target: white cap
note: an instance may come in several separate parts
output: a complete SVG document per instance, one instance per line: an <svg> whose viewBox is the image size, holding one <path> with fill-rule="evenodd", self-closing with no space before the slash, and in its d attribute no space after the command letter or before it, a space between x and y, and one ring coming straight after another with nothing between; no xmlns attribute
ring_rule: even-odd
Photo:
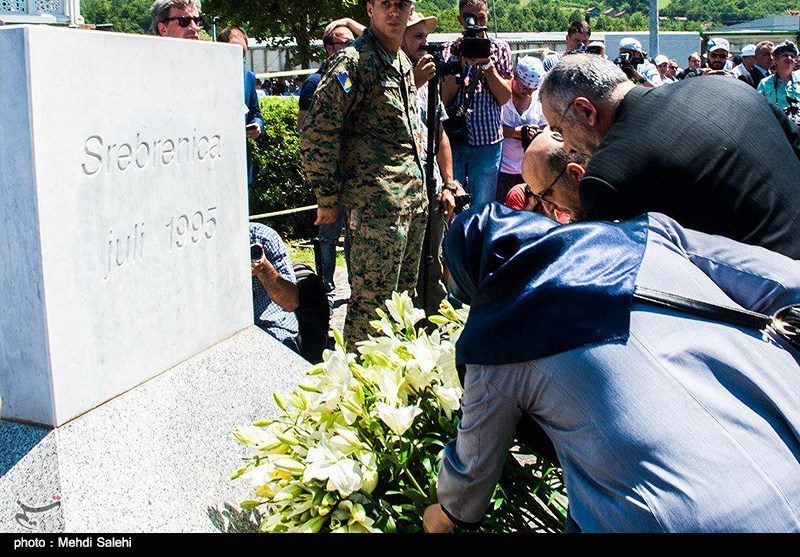
<svg viewBox="0 0 800 557"><path fill-rule="evenodd" d="M640 42L634 38L630 37L626 37L621 40L619 47L621 49L626 49L639 52L642 52L642 46Z"/></svg>
<svg viewBox="0 0 800 557"><path fill-rule="evenodd" d="M659 54L655 59L655 65L658 66L664 63L669 63L669 61L668 57L662 54Z"/></svg>
<svg viewBox="0 0 800 557"><path fill-rule="evenodd" d="M743 47L741 52L741 56L755 56L756 46L757 45L752 44L748 44Z"/></svg>
<svg viewBox="0 0 800 557"><path fill-rule="evenodd" d="M529 55L518 59L515 71L517 77L525 88L534 90L538 88L545 74L544 67L542 61L535 57Z"/></svg>
<svg viewBox="0 0 800 557"><path fill-rule="evenodd" d="M707 52L712 52L716 50L723 49L728 52L730 52L730 44L726 39L722 38L712 38L708 43Z"/></svg>

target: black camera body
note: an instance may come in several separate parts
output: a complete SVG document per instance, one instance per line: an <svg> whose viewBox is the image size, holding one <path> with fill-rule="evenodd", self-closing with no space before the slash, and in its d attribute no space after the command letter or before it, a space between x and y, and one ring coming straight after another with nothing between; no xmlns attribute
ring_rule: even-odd
<svg viewBox="0 0 800 557"><path fill-rule="evenodd" d="M800 125L800 101L795 98L787 96L786 98L788 105L784 112L788 119L799 125Z"/></svg>
<svg viewBox="0 0 800 557"><path fill-rule="evenodd" d="M629 79L633 79L633 72L636 67L644 62L644 58L643 55L633 56L631 53L625 52L620 54L617 58L613 60L613 63L619 67L626 75Z"/></svg>
<svg viewBox="0 0 800 557"><path fill-rule="evenodd" d="M458 214L469 208L472 201L472 196L466 193L459 195L455 196L455 203L454 214Z"/></svg>
<svg viewBox="0 0 800 557"><path fill-rule="evenodd" d="M427 44L421 47L424 51L432 56L436 67L436 74L441 77L449 75L460 76L461 74L462 66L459 60L452 58L448 60L445 60L443 55L444 45L438 44Z"/></svg>
<svg viewBox="0 0 800 557"><path fill-rule="evenodd" d="M472 15L465 15L464 20L466 24L466 28L462 33L462 40L454 55L458 58L468 58L479 59L488 58L491 54L491 41L487 38L480 38L478 35L488 30L486 26L478 26L475 19Z"/></svg>

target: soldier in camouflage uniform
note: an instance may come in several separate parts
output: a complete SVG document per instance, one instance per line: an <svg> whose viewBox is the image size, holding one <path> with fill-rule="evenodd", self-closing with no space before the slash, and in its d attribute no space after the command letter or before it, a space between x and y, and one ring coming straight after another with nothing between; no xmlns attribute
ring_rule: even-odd
<svg viewBox="0 0 800 557"><path fill-rule="evenodd" d="M427 204L421 155L422 141L417 119L417 100L411 61L400 49L408 18L414 9L410 0L368 0L366 7L370 18L370 28L351 45L335 55L319 85L301 131L301 149L307 182L314 188L319 206L316 225L335 222L341 201L348 210L349 221L351 297L348 306L344 333L350 347L374 331L368 323L377 317L374 312L395 290L413 293L416 284L426 223Z"/></svg>

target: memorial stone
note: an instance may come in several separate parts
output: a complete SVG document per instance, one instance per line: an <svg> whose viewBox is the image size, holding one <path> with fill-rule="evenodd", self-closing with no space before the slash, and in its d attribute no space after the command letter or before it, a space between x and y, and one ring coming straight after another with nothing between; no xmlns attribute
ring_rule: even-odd
<svg viewBox="0 0 800 557"><path fill-rule="evenodd" d="M30 26L0 28L0 284L0 394L5 418L57 427L252 325L249 261L242 60L239 46L132 35Z"/></svg>

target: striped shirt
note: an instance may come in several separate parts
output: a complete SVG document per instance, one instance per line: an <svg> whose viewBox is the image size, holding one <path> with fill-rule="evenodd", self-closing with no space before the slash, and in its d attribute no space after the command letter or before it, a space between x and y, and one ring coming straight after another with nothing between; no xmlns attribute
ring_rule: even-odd
<svg viewBox="0 0 800 557"><path fill-rule="evenodd" d="M477 73L480 77L470 103L467 124L469 135L468 144L476 146L494 144L502 141L503 137L501 115L502 107L492 94L486 80L483 76L479 67L473 66L469 73L470 78ZM494 60L494 64L500 76L505 79L511 79L513 68L510 49L507 43L501 40L491 39L491 54ZM467 87L463 86L458 89L453 105L458 106L464 102ZM447 60L451 55L451 48L454 42L446 43L443 55Z"/></svg>

